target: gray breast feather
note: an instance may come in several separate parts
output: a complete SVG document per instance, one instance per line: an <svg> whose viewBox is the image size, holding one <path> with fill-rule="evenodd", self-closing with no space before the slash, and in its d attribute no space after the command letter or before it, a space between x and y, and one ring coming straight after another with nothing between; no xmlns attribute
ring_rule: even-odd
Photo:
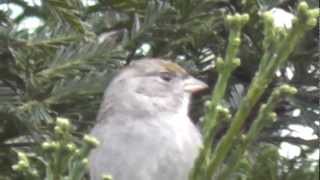
<svg viewBox="0 0 320 180"><path fill-rule="evenodd" d="M108 174L112 175L114 180L188 180L188 173L193 165L193 161L198 153L198 149L201 144L201 138L199 133L195 126L191 123L189 119L186 119L187 122L181 123L177 122L177 125L172 126L175 120L142 122L144 121L134 121L130 120L130 123L125 123L120 121L107 123L98 125L93 129L92 134L98 138L101 143L99 147L92 151L89 157L91 180L100 180L102 174ZM181 131L175 129L180 128ZM157 127L162 125L162 128ZM181 125L186 127L179 127Z"/></svg>

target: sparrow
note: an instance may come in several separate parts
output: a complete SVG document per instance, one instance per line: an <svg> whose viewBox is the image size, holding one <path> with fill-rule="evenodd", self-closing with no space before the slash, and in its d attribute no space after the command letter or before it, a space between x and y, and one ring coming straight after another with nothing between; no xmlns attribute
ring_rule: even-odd
<svg viewBox="0 0 320 180"><path fill-rule="evenodd" d="M100 142L100 146L90 152L89 159L89 173L92 180L101 180L103 175L111 175L114 180L186 180L195 160L202 145L202 138L200 132L190 119L188 115L190 101L192 94L208 87L205 83L187 73L182 67L175 63L166 60L153 58L148 58L134 61L129 65L121 70L113 79L105 91L103 99L97 117L97 121L91 132Z"/></svg>

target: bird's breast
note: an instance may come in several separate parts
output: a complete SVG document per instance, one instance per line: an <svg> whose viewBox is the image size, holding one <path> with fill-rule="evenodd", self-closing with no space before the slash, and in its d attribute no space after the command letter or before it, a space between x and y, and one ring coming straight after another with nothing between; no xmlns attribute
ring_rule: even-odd
<svg viewBox="0 0 320 180"><path fill-rule="evenodd" d="M107 123L102 126L97 125L91 133L101 141L101 146L91 152L90 159L90 174L100 174L103 172L107 172L114 176L114 179L121 180L131 179L132 180L156 180L165 179L186 180L194 160L198 153L199 148L201 144L201 136L197 129L192 123L187 116L181 117L175 116L170 118L162 117L156 117L152 119L144 120L136 120L111 122Z"/></svg>

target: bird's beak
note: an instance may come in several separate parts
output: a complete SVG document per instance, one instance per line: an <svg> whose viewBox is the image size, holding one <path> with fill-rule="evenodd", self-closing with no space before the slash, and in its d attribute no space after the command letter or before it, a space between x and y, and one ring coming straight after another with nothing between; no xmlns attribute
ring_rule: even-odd
<svg viewBox="0 0 320 180"><path fill-rule="evenodd" d="M197 79L192 77L188 77L188 78L184 80L183 85L184 83L184 90L187 92L195 93L195 92L209 88L207 87L209 86L205 83Z"/></svg>

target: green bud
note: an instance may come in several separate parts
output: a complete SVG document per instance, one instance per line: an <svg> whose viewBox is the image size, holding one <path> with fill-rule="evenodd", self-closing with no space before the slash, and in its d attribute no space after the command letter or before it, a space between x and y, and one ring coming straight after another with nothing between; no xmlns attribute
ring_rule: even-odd
<svg viewBox="0 0 320 180"><path fill-rule="evenodd" d="M262 104L260 108L260 109L259 113L263 112L267 106L265 105L267 104ZM273 93L274 93L274 92L273 91Z"/></svg>
<svg viewBox="0 0 320 180"><path fill-rule="evenodd" d="M19 171L19 168L17 164L13 165L10 167L15 171Z"/></svg>
<svg viewBox="0 0 320 180"><path fill-rule="evenodd" d="M57 134L63 134L64 133L61 127L59 126L55 126L54 128L54 132Z"/></svg>
<svg viewBox="0 0 320 180"><path fill-rule="evenodd" d="M25 153L21 152L17 152L18 156L19 159L23 161L28 161L27 155Z"/></svg>
<svg viewBox="0 0 320 180"><path fill-rule="evenodd" d="M240 28L249 21L249 15L245 13L246 14L241 14L237 13L233 15L227 15L226 19L226 23L230 26L231 26L237 29Z"/></svg>
<svg viewBox="0 0 320 180"><path fill-rule="evenodd" d="M76 148L75 144L71 143L68 143L66 147L67 147L67 150L71 152L75 152Z"/></svg>
<svg viewBox="0 0 320 180"><path fill-rule="evenodd" d="M234 19L232 15L227 15L226 20L227 23L229 24L233 23Z"/></svg>
<svg viewBox="0 0 320 180"><path fill-rule="evenodd" d="M242 14L241 19L242 24L245 24L249 21L250 17L247 13L243 13L245 14Z"/></svg>
<svg viewBox="0 0 320 180"><path fill-rule="evenodd" d="M43 142L41 145L42 149L47 150L49 150L51 148L51 144L48 142Z"/></svg>
<svg viewBox="0 0 320 180"><path fill-rule="evenodd" d="M233 17L235 23L237 23L241 22L241 18L242 18L240 14L239 13L235 13L235 15Z"/></svg>
<svg viewBox="0 0 320 180"><path fill-rule="evenodd" d="M81 164L84 164L82 165L87 166L89 161L87 160L89 159L85 158L81 160Z"/></svg>
<svg viewBox="0 0 320 180"><path fill-rule="evenodd" d="M296 94L298 90L294 87L287 84L283 84L285 85L280 86L279 91L280 89L280 93L283 93L292 95Z"/></svg>
<svg viewBox="0 0 320 180"><path fill-rule="evenodd" d="M240 137L242 141L245 141L247 137L245 134L241 134L241 136Z"/></svg>
<svg viewBox="0 0 320 180"><path fill-rule="evenodd" d="M80 155L80 150L78 149L76 149L75 152L76 155Z"/></svg>
<svg viewBox="0 0 320 180"><path fill-rule="evenodd" d="M299 3L298 8L298 12L303 14L307 14L307 12L309 8L308 4L304 1L303 1Z"/></svg>
<svg viewBox="0 0 320 180"><path fill-rule="evenodd" d="M236 67L240 66L241 62L240 58L235 58L232 60L232 64L235 68Z"/></svg>
<svg viewBox="0 0 320 180"><path fill-rule="evenodd" d="M318 9L310 9L307 13L310 18L317 18L320 14L320 9L316 8Z"/></svg>
<svg viewBox="0 0 320 180"><path fill-rule="evenodd" d="M312 18L308 19L306 23L307 27L311 29L312 28L316 26L317 24L317 19L315 18Z"/></svg>
<svg viewBox="0 0 320 180"><path fill-rule="evenodd" d="M30 171L31 175L36 176L40 175L39 174L37 170L35 169L33 169Z"/></svg>
<svg viewBox="0 0 320 180"><path fill-rule="evenodd" d="M64 118L58 117L56 121L57 125L63 129L69 129L70 127L70 123L68 119Z"/></svg>
<svg viewBox="0 0 320 180"><path fill-rule="evenodd" d="M269 115L268 115L270 119L274 122L277 120L277 114L274 112L270 112Z"/></svg>
<svg viewBox="0 0 320 180"><path fill-rule="evenodd" d="M112 180L113 179L111 175L103 175L102 178L102 180Z"/></svg>
<svg viewBox="0 0 320 180"><path fill-rule="evenodd" d="M222 58L220 57L218 57L216 63L216 67L218 72L220 72L224 67L224 62Z"/></svg>
<svg viewBox="0 0 320 180"><path fill-rule="evenodd" d="M17 166L11 167L15 169L13 170L23 171L29 168L30 164L29 166L29 161L27 155L25 153L21 152L17 152L18 158L19 160L17 164L15 165Z"/></svg>
<svg viewBox="0 0 320 180"><path fill-rule="evenodd" d="M51 142L51 146L53 149L57 149L61 148L61 146L59 142L53 141Z"/></svg>
<svg viewBox="0 0 320 180"><path fill-rule="evenodd" d="M233 41L229 43L232 43L233 46L239 46L241 42L241 41L240 37L237 37L231 40Z"/></svg>
<svg viewBox="0 0 320 180"><path fill-rule="evenodd" d="M211 106L211 102L212 101L209 100L205 101L204 105L205 103L205 107L207 107Z"/></svg>
<svg viewBox="0 0 320 180"><path fill-rule="evenodd" d="M220 113L226 114L230 113L229 109L224 107L220 105L219 104L216 108L218 112L222 112Z"/></svg>
<svg viewBox="0 0 320 180"><path fill-rule="evenodd" d="M44 148L42 149L47 151L54 150L55 150L59 148L60 146L58 142L52 141L50 142L46 141L48 142L43 142L41 145L41 147Z"/></svg>
<svg viewBox="0 0 320 180"><path fill-rule="evenodd" d="M250 162L249 162L247 158L241 158L239 162L239 167L243 167L240 169L248 169L252 168L252 166Z"/></svg>
<svg viewBox="0 0 320 180"><path fill-rule="evenodd" d="M24 161L20 160L17 165L18 169L20 170L24 170L28 168L29 167L29 163L26 161Z"/></svg>
<svg viewBox="0 0 320 180"><path fill-rule="evenodd" d="M96 147L101 143L94 137L86 134L83 139L84 139L84 141L88 144L93 147Z"/></svg>
<svg viewBox="0 0 320 180"><path fill-rule="evenodd" d="M229 27L234 28L241 24L240 18L241 19L239 14L237 13L233 15L227 15L226 22Z"/></svg>
<svg viewBox="0 0 320 180"><path fill-rule="evenodd" d="M229 109L224 107L220 105L219 104L216 108L218 113L220 114L222 118L228 118L230 116L230 112Z"/></svg>

